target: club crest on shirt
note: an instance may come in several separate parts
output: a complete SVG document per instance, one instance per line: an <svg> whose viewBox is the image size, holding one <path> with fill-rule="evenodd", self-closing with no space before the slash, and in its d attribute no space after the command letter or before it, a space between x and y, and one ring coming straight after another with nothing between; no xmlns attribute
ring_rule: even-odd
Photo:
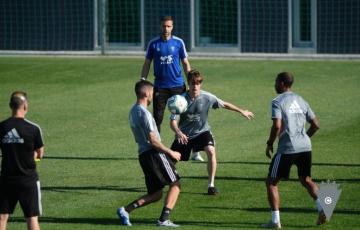
<svg viewBox="0 0 360 230"><path fill-rule="evenodd" d="M168 55L166 56L161 56L160 59L160 64L172 64L173 62L173 55Z"/></svg>
<svg viewBox="0 0 360 230"><path fill-rule="evenodd" d="M187 118L186 119L191 122L195 122L193 121L197 122L200 121L200 116L195 114L188 113L186 114Z"/></svg>

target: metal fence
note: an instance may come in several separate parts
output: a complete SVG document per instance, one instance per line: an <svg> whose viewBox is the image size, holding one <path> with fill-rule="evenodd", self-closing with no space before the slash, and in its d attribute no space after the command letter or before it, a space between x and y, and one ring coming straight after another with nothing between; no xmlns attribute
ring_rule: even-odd
<svg viewBox="0 0 360 230"><path fill-rule="evenodd" d="M0 53L53 53L70 54L74 53L85 54L143 54L148 41L159 34L161 15L172 15L174 19L174 29L173 34L183 39L190 53L206 56L243 56L250 55L275 56L331 56L345 56L357 58L360 53L360 1L356 0L188 0L182 1L168 0L28 0L0 0Z"/></svg>

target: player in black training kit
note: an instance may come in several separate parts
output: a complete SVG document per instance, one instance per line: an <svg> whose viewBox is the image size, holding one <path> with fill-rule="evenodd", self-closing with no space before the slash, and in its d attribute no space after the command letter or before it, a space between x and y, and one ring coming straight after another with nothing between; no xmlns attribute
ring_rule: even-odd
<svg viewBox="0 0 360 230"><path fill-rule="evenodd" d="M12 116L0 123L0 147L2 154L0 181L0 230L6 229L7 222L10 214L12 214L18 201L19 202L27 222L27 228L30 230L36 230L40 229L38 220L38 216L41 215L41 198L39 178L36 169L36 164L35 160L43 157L44 147L40 127L24 118L28 110L28 102L26 93L18 91L12 94L9 105L12 110Z"/></svg>

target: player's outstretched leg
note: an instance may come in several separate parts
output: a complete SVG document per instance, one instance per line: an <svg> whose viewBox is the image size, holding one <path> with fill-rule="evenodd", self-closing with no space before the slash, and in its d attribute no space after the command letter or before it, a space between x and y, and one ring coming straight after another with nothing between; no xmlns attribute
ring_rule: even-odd
<svg viewBox="0 0 360 230"><path fill-rule="evenodd" d="M264 228L281 229L280 217L280 213L279 209L280 203L280 199L278 190L278 186L277 186L280 180L280 178L275 178L268 177L266 181L266 185L267 191L268 201L271 208L271 214L272 220L267 223L262 225L263 229Z"/></svg>
<svg viewBox="0 0 360 230"><path fill-rule="evenodd" d="M134 209L142 207L147 205L148 204L155 202L161 199L162 197L162 190L159 190L155 192L150 194L147 194L136 200L132 202L125 207L121 207L117 209L117 214L119 217L121 221L122 225L130 226L133 224L131 224L129 215Z"/></svg>
<svg viewBox="0 0 360 230"><path fill-rule="evenodd" d="M307 190L310 196L314 199L318 212L318 218L316 224L319 225L325 224L328 221L322 207L321 206L320 202L317 196L318 188L318 187L315 182L314 183L310 176L302 177L300 175L299 179L301 183Z"/></svg>
<svg viewBox="0 0 360 230"><path fill-rule="evenodd" d="M215 186L215 178L217 166L216 154L215 147L210 145L209 145L204 148L204 149L207 154L208 160L207 168L208 172L208 195L216 195L219 193L216 187Z"/></svg>
<svg viewBox="0 0 360 230"><path fill-rule="evenodd" d="M174 208L180 192L180 183L181 182L177 181L173 183L172 183L169 188L168 194L165 200L165 204L163 208L162 212L159 219L156 224L157 226L162 227L179 227L179 225L175 224L171 221L169 217L172 210Z"/></svg>

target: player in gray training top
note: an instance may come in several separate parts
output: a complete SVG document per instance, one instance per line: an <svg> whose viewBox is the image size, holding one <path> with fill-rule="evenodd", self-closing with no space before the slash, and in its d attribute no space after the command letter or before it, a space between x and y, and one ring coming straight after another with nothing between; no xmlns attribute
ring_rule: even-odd
<svg viewBox="0 0 360 230"><path fill-rule="evenodd" d="M188 102L188 106L187 111L181 114L178 122L177 115L171 115L170 121L170 125L176 136L171 148L172 149L181 153L181 160L186 161L189 159L191 150L196 151L200 151L205 150L208 158L208 195L214 195L218 193L214 183L217 164L215 146L215 142L208 123L208 113L210 108L216 109L219 108L223 108L237 112L238 112L246 118L250 119L254 116L252 112L240 108L230 103L221 100L212 94L201 90L201 84L203 80L203 77L199 71L195 70L191 70L188 74L188 78L187 79L189 87L189 91L183 94Z"/></svg>
<svg viewBox="0 0 360 230"><path fill-rule="evenodd" d="M280 201L279 194L277 186L281 178L288 178L291 166L294 164L298 167L298 176L301 183L307 190L310 195L315 201L319 214L317 224L319 225L326 222L326 217L322 209L317 196L318 186L311 180L311 143L310 138L319 128L318 120L308 104L302 97L292 92L291 87L295 78L289 73L283 72L278 74L275 83L275 87L276 91L279 95L272 101L271 108L273 124L271 129L269 138L267 142L266 156L270 158L273 151L273 144L277 136L279 137L278 149L270 164L268 176L266 182L268 199L272 212L272 220L268 223L263 225L263 227L270 228L281 228L279 211ZM310 123L310 127L306 132L305 128L306 121Z"/></svg>
<svg viewBox="0 0 360 230"><path fill-rule="evenodd" d="M138 144L139 161L145 177L145 181L147 189L147 194L130 203L125 207L118 208L117 213L121 220L123 225L131 226L129 217L129 213L135 209L157 201L161 199L164 187L169 184L169 189L160 218L157 223L158 226L173 227L179 226L169 221L169 216L176 203L180 190L180 178L176 171L173 161L180 161L180 153L173 151L162 144L156 124L151 114L146 107L151 103L153 96L153 84L144 80L136 83L135 89L137 101L130 111L129 118L129 122L136 141Z"/></svg>

